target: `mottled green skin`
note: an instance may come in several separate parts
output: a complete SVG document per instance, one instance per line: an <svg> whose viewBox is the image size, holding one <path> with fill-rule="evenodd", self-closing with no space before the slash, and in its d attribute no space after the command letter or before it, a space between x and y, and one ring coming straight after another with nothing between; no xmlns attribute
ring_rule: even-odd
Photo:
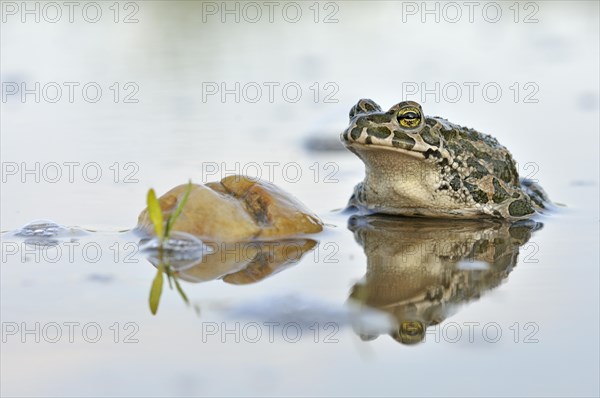
<svg viewBox="0 0 600 398"><path fill-rule="evenodd" d="M366 179L356 187L350 203L370 212L416 216L450 218L467 218L490 217L506 219L521 219L530 217L543 208L547 198L541 187L531 181L519 179L516 164L508 150L494 138L470 128L453 124L442 118L424 116L419 104L410 101L400 103L384 112L374 101L362 99L350 110L350 125L341 135L342 142L366 164ZM399 110L406 107L417 107L422 115L418 126L411 128L402 127L397 118Z"/></svg>

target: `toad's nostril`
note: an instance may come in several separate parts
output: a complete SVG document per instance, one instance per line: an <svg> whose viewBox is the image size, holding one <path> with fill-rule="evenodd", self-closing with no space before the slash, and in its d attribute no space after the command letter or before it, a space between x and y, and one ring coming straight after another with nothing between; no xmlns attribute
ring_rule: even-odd
<svg viewBox="0 0 600 398"><path fill-rule="evenodd" d="M357 104L352 107L349 113L350 120L360 113L364 114L374 112L380 112L381 110L380 106L373 101L369 99L360 99Z"/></svg>

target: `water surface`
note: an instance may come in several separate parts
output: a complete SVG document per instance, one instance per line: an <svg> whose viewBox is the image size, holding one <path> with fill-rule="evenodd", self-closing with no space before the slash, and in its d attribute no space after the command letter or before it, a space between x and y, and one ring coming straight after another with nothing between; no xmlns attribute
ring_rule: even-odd
<svg viewBox="0 0 600 398"><path fill-rule="evenodd" d="M506 2L500 22L421 20L419 14L403 21L403 2L337 2L336 23L315 23L308 3L301 3L304 17L294 24L279 18L252 23L204 16L202 2L138 2L137 23L114 23L107 2L100 22L23 23L13 18L2 24L1 81L34 83L95 82L104 89L100 101L91 104L81 97L55 102L10 96L1 104L2 222L1 313L3 332L1 366L3 396L330 395L520 395L587 396L599 394L598 298L599 75L598 6L596 2L539 2L535 23L522 23L531 9L522 9L516 24ZM359 231L346 215L333 211L344 206L355 184L363 178L363 165L349 151L316 151L306 144L317 137L330 142L345 128L349 107L365 96L387 107L408 98L421 102L425 111L493 135L513 152L521 174L538 179L554 201L567 205L536 220L544 226L511 232L499 226L402 223ZM215 274L197 268L182 272L182 287L194 306L186 306L176 291L165 287L157 316L150 314L147 297L156 269L139 250L139 237L131 231L151 186L160 194L190 178L195 182L214 181L231 172L256 174L284 188L321 216L328 226L299 261L249 272L240 263ZM265 90L260 100L206 94L207 87L236 85L294 84L302 88L302 96L294 103L277 91L271 103ZM48 219L68 228L46 238L46 247L13 232L37 219ZM423 342L406 345L390 331L390 325L417 319L428 326ZM478 89L489 83L503 93L494 103ZM422 96L421 88L435 88L440 83L440 98ZM455 83L465 90L456 102L449 91ZM443 306L427 307L433 297L446 297ZM420 327L407 323L403 332L414 335ZM137 103L124 103L135 86ZM472 101L465 87L477 82ZM119 82L119 100L114 99L114 82ZM65 162L75 162L71 179ZM321 8L320 22L331 9Z"/></svg>

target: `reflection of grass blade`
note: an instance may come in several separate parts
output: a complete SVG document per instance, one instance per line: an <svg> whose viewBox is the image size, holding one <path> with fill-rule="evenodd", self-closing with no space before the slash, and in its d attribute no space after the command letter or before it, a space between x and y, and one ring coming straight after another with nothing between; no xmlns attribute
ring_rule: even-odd
<svg viewBox="0 0 600 398"><path fill-rule="evenodd" d="M157 311L162 291L163 283L163 275L164 267L161 261L158 266L157 273L152 284L149 300L150 308L153 315L155 315Z"/></svg>
<svg viewBox="0 0 600 398"><path fill-rule="evenodd" d="M194 304L193 307L195 312L198 317L201 315L201 308L199 304Z"/></svg>
<svg viewBox="0 0 600 398"><path fill-rule="evenodd" d="M191 180L190 180L183 196L176 209L170 216L167 221L166 226L165 233L165 237L169 236L173 225L181 213L187 201L189 196L192 189L192 184Z"/></svg>
<svg viewBox="0 0 600 398"><path fill-rule="evenodd" d="M185 302L189 305L189 300L188 298L181 287L178 281L176 276L175 275L173 279L175 283L175 285L179 293Z"/></svg>
<svg viewBox="0 0 600 398"><path fill-rule="evenodd" d="M171 279L174 279L173 271L169 265L166 265L165 268L167 276L169 287L171 289L173 288L172 285Z"/></svg>
<svg viewBox="0 0 600 398"><path fill-rule="evenodd" d="M171 280L172 279L172 275L168 272L167 273L167 279L169 287L169 289L172 289L173 288Z"/></svg>
<svg viewBox="0 0 600 398"><path fill-rule="evenodd" d="M155 232L158 239L162 241L164 236L163 233L163 217L161 209L154 190L150 189L147 195L147 203L149 216L154 226Z"/></svg>

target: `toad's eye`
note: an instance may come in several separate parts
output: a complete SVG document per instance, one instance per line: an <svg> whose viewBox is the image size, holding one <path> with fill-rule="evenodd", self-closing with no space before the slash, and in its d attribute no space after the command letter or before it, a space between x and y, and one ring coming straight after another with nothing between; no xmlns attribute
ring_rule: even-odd
<svg viewBox="0 0 600 398"><path fill-rule="evenodd" d="M402 127L411 129L419 126L421 121L421 115L418 109L410 107L412 108L406 108L399 111L397 117L398 121Z"/></svg>

